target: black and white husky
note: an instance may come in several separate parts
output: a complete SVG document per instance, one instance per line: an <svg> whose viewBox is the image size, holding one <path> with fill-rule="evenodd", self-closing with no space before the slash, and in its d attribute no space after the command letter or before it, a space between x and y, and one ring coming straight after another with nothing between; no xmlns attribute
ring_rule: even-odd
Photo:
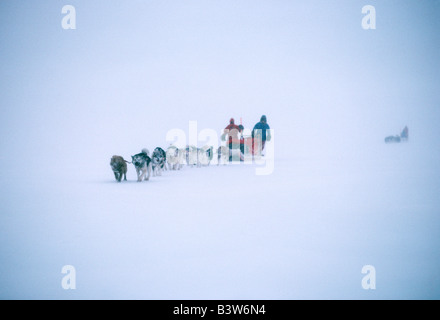
<svg viewBox="0 0 440 320"><path fill-rule="evenodd" d="M187 166L196 166L197 164L197 149L196 147L187 145L184 151L185 159Z"/></svg>
<svg viewBox="0 0 440 320"><path fill-rule="evenodd" d="M132 156L132 162L135 167L137 174L138 180L136 181L140 182L144 179L148 181L150 177L152 160L151 159L148 155L148 150L144 149L143 149L141 153Z"/></svg>
<svg viewBox="0 0 440 320"><path fill-rule="evenodd" d="M209 166L211 161L213 158L213 147L206 146L197 150L197 167L208 166Z"/></svg>
<svg viewBox="0 0 440 320"><path fill-rule="evenodd" d="M162 148L158 147L153 151L152 156L152 164L153 176L161 175L163 170L166 170L166 153Z"/></svg>

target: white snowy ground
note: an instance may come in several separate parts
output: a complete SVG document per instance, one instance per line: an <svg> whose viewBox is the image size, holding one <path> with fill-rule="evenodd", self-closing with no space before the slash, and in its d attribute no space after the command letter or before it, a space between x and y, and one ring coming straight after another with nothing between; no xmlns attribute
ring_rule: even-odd
<svg viewBox="0 0 440 320"><path fill-rule="evenodd" d="M288 157L288 151L276 157L274 174L266 176L256 176L254 165L213 166L198 169L185 167L182 171L170 172L142 183L135 182L135 169L129 165L128 182L115 183L108 163L111 153L95 161L90 157L91 164L83 171L71 164L66 170L47 159L48 171L43 168L27 174L24 168L8 171L2 178L0 228L0 299L53 299L303 299L440 299L440 252L438 244L440 225L440 168L437 149L431 152L418 140L407 144L387 145L379 141L363 153L361 148L348 149L339 155L325 155L313 154ZM376 291L366 291L361 287L363 265L373 265L376 270ZM61 269L65 264L76 267L76 290L63 290Z"/></svg>

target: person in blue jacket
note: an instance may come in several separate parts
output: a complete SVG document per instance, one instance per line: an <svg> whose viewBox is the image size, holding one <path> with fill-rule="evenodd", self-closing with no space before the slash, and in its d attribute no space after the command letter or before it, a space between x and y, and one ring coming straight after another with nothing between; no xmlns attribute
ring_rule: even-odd
<svg viewBox="0 0 440 320"><path fill-rule="evenodd" d="M402 140L407 141L408 141L409 137L409 130L407 126L406 125L402 132L400 137L401 137Z"/></svg>
<svg viewBox="0 0 440 320"><path fill-rule="evenodd" d="M252 136L253 154L255 154L255 146L256 148L255 141L255 137L260 137L261 135L261 151L263 151L265 146L266 141L270 141L271 138L270 133L270 128L268 124L267 123L267 117L263 114L259 122L254 126L254 127L252 131Z"/></svg>

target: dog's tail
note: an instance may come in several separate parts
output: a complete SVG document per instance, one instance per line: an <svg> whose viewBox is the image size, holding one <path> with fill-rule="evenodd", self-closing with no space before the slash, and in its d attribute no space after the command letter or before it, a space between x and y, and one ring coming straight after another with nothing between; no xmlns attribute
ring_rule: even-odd
<svg viewBox="0 0 440 320"><path fill-rule="evenodd" d="M126 160L123 161L127 162L126 163L131 164L133 163Z"/></svg>

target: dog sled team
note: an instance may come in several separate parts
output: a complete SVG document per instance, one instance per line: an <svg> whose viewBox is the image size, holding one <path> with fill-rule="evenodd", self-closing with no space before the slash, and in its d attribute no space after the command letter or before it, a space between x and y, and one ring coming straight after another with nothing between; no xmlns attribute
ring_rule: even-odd
<svg viewBox="0 0 440 320"><path fill-rule="evenodd" d="M409 130L407 126L404 128L400 135L390 136L386 137L385 139L385 143L393 143L408 142L409 138Z"/></svg>
<svg viewBox="0 0 440 320"><path fill-rule="evenodd" d="M137 176L137 181L149 180L152 173L154 177L155 176L160 176L163 170L166 170L166 154L163 149L158 147L154 151L150 158L150 155L148 149L144 149L138 154L132 156L132 162L126 161L123 157L115 155L111 158L110 165L114 174L116 181L121 182L123 176L125 181L127 180L126 175L128 167L126 163L133 164L136 170Z"/></svg>
<svg viewBox="0 0 440 320"><path fill-rule="evenodd" d="M264 156L264 152L266 141L271 141L270 128L267 122L267 118L264 114L260 120L254 127L249 137L244 137L244 128L241 124L236 126L234 118L231 118L229 124L224 130L221 139L226 142L226 146L220 146L215 151L213 146L206 146L202 148L198 148L193 146L187 146L183 150L171 145L166 151L159 147L155 148L150 157L149 149L144 149L139 153L131 157L131 162L127 161L121 156L115 155L111 158L110 165L114 174L116 181L121 182L127 180L126 176L128 168L127 164L133 164L136 170L138 182L149 180L151 176L161 176L163 171L168 170L180 170L185 165L198 168L210 165L211 161L217 156L217 165L224 164L235 161L239 161L243 162L246 154L251 154L252 158L255 156Z"/></svg>

